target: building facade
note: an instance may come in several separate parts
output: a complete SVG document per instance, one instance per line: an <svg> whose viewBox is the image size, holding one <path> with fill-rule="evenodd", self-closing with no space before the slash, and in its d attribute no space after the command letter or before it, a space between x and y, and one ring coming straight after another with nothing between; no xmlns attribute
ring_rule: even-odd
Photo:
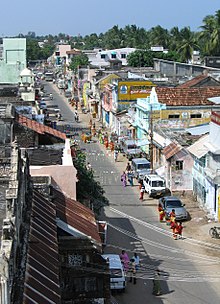
<svg viewBox="0 0 220 304"><path fill-rule="evenodd" d="M0 83L3 84L18 84L21 71L25 68L26 68L26 38L3 38L2 51L2 57L0 61Z"/></svg>

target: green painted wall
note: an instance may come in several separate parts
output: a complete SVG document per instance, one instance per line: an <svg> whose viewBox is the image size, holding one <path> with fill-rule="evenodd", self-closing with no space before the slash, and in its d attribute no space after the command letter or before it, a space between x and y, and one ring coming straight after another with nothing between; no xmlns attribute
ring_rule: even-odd
<svg viewBox="0 0 220 304"><path fill-rule="evenodd" d="M3 38L3 57L1 61L0 62L0 83L3 84L17 84L19 81L19 76L21 72L25 67L26 69L26 39L24 38Z"/></svg>

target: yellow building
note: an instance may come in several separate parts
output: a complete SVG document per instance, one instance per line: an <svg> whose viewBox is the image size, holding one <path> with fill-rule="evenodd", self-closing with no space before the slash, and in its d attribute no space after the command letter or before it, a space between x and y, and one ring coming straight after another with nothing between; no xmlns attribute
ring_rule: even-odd
<svg viewBox="0 0 220 304"><path fill-rule="evenodd" d="M151 95L150 94L153 86L154 88L155 86L156 85L149 81L137 80L128 80L124 81L119 81L118 84L118 103L121 104L129 103L138 99L136 98L146 98Z"/></svg>
<svg viewBox="0 0 220 304"><path fill-rule="evenodd" d="M166 104L166 109L162 110L160 114L161 124L168 122L171 126L174 122L180 127L186 127L198 125L208 123L210 122L211 110L220 110L220 105L209 100L213 97L220 96L220 87L213 87L191 88L182 88L156 87L156 91L159 103Z"/></svg>

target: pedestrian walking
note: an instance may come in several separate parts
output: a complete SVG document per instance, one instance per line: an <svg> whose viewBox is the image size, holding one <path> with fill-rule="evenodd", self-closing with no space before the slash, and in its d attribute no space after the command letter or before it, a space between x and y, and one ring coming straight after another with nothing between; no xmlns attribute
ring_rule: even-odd
<svg viewBox="0 0 220 304"><path fill-rule="evenodd" d="M133 180L134 176L132 171L128 171L127 175L128 181L131 187L132 185L133 187Z"/></svg>
<svg viewBox="0 0 220 304"><path fill-rule="evenodd" d="M114 160L116 163L118 156L118 151L116 150L114 150Z"/></svg>
<svg viewBox="0 0 220 304"><path fill-rule="evenodd" d="M126 171L128 172L131 171L131 166L129 162L128 161L126 168L125 172Z"/></svg>
<svg viewBox="0 0 220 304"><path fill-rule="evenodd" d="M121 254L120 255L121 262L122 262L125 273L127 273L129 269L129 264L130 260L128 255L125 250L122 250Z"/></svg>
<svg viewBox="0 0 220 304"><path fill-rule="evenodd" d="M130 280L128 280L132 283L133 281L133 284L136 284L136 267L134 258L133 257L130 261L130 266L129 264L130 268L129 266Z"/></svg>
<svg viewBox="0 0 220 304"><path fill-rule="evenodd" d="M152 294L156 296L158 296L162 294L161 290L160 277L160 271L157 269L155 272L154 278L153 281L153 290Z"/></svg>
<svg viewBox="0 0 220 304"><path fill-rule="evenodd" d="M163 208L161 208L163 207L159 205L158 207L159 217L159 221L162 222L163 222L165 216L165 212Z"/></svg>
<svg viewBox="0 0 220 304"><path fill-rule="evenodd" d="M176 218L175 209L172 209L172 210L169 215L170 219L170 228L173 229L176 223L175 224Z"/></svg>
<svg viewBox="0 0 220 304"><path fill-rule="evenodd" d="M135 252L132 258L133 260L134 258L135 266L136 271L139 270L140 262L140 258L137 254L136 252Z"/></svg>
<svg viewBox="0 0 220 304"><path fill-rule="evenodd" d="M125 172L124 170L121 176L121 180L124 188L125 186L126 188L127 182L127 177Z"/></svg>
<svg viewBox="0 0 220 304"><path fill-rule="evenodd" d="M143 183L140 190L140 195L139 200L142 200L143 202L144 197L145 187Z"/></svg>
<svg viewBox="0 0 220 304"><path fill-rule="evenodd" d="M182 239L182 233L183 229L182 222L179 222L177 226L177 234L179 239Z"/></svg>
<svg viewBox="0 0 220 304"><path fill-rule="evenodd" d="M175 220L173 223L172 221L172 225L173 237L174 240L177 240L178 232L178 224Z"/></svg>

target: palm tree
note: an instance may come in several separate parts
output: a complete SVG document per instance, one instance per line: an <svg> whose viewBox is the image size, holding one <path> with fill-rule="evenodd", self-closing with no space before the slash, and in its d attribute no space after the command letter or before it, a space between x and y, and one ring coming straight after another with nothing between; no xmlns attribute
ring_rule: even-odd
<svg viewBox="0 0 220 304"><path fill-rule="evenodd" d="M182 61L185 62L190 62L188 61L192 59L193 52L196 48L197 51L199 48L198 44L195 38L194 31L193 33L190 29L190 27L183 27L185 28L181 29L180 34L181 39L179 44L179 48L178 52L180 53Z"/></svg>
<svg viewBox="0 0 220 304"><path fill-rule="evenodd" d="M179 28L176 26L177 27L173 27L170 31L170 41L169 50L173 51L177 51L178 49L179 44L181 40L181 36Z"/></svg>
<svg viewBox="0 0 220 304"><path fill-rule="evenodd" d="M214 56L220 55L220 10L216 11L215 15L210 15L206 16L203 20L204 25L200 27L202 30L200 34L200 41L203 46L203 53L207 55L216 55Z"/></svg>
<svg viewBox="0 0 220 304"><path fill-rule="evenodd" d="M149 32L150 38L150 42L151 46L163 46L164 48L168 48L170 41L170 35L168 30L163 28L159 25L158 26L151 28L151 30Z"/></svg>

